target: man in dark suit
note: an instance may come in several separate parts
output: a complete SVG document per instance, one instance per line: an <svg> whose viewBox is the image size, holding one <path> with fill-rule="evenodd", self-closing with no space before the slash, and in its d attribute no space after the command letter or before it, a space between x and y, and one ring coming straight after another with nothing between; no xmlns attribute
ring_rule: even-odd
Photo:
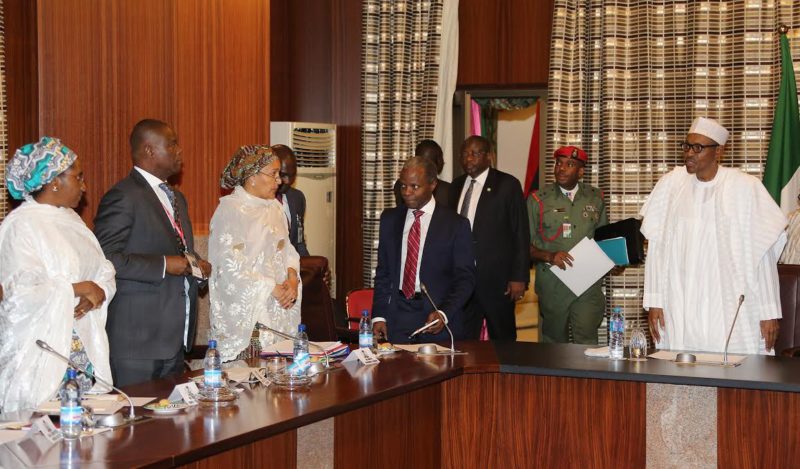
<svg viewBox="0 0 800 469"><path fill-rule="evenodd" d="M130 142L134 167L128 176L111 188L102 198L94 224L94 232L106 256L116 268L117 293L110 305L107 324L112 372L115 384L123 386L183 372L184 352L192 348L196 325L196 304L199 280L210 275L211 266L194 252L192 228L184 195L168 185L167 180L181 171L183 161L175 132L164 122L147 119L136 124L130 136Z"/></svg>
<svg viewBox="0 0 800 469"><path fill-rule="evenodd" d="M463 337L463 310L475 287L475 264L468 221L450 209L439 206L432 195L436 185L436 168L430 160L414 156L406 162L400 177L404 206L383 210L380 221L378 260L374 282L373 309L373 330L376 336L385 336L392 342L404 343L409 341L409 335L424 324L440 319L439 323L430 327L426 333L419 336L420 341L433 341L450 340L444 327L446 321L457 339ZM435 305L421 292L422 284L426 287Z"/></svg>
<svg viewBox="0 0 800 469"><path fill-rule="evenodd" d="M276 198L281 204L289 222L289 235L290 241L300 256L309 256L304 235L304 219L306 207L306 200L303 192L292 187L297 176L297 164L296 157L291 148L285 145L280 144L271 146L273 152L281 161L280 177L281 183L276 194Z"/></svg>
<svg viewBox="0 0 800 469"><path fill-rule="evenodd" d="M440 174L443 169L444 164L442 148L433 140L426 139L421 141L416 147L414 152L414 156L425 158L433 162L437 171L436 175ZM449 200L451 183L437 178L437 183L433 192L433 196L439 206L447 207L451 207ZM396 206L403 206L403 200L400 188L400 180L398 179L395 183L393 190L395 196Z"/></svg>
<svg viewBox="0 0 800 469"><path fill-rule="evenodd" d="M461 164L466 174L454 179L450 193L451 206L458 208L460 214L470 220L476 257L477 273L477 286L467 309L466 338L477 339L485 317L490 338L494 340L516 340L515 302L522 298L529 282L530 257L528 248L529 232L526 209L520 182L514 177L490 167L491 149L488 139L478 136L470 136L461 146Z"/></svg>

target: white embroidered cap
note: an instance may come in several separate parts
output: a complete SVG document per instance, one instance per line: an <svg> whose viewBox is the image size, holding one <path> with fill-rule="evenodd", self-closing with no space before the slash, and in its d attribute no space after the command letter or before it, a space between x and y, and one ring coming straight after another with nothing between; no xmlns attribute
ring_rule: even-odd
<svg viewBox="0 0 800 469"><path fill-rule="evenodd" d="M729 131L715 120L703 117L697 117L693 122L689 131L689 133L693 133L703 135L713 140L720 145L725 145L729 136Z"/></svg>

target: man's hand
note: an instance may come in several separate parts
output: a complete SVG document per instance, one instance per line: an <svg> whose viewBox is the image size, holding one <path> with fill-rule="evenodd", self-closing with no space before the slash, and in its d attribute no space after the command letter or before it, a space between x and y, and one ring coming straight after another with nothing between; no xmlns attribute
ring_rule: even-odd
<svg viewBox="0 0 800 469"><path fill-rule="evenodd" d="M427 334L437 334L443 330L445 325L443 316L439 314L438 310L430 313L428 316L425 324L429 324L438 318L439 322L433 326L430 327L423 332Z"/></svg>
<svg viewBox="0 0 800 469"><path fill-rule="evenodd" d="M524 296L525 290L525 283L523 282L510 281L507 285L507 288L504 294L508 296L511 301L516 301L520 299Z"/></svg>
<svg viewBox="0 0 800 469"><path fill-rule="evenodd" d="M376 340L382 340L380 339L388 340L388 329L385 321L380 321L376 322L373 322L372 327L374 336Z"/></svg>
<svg viewBox="0 0 800 469"><path fill-rule="evenodd" d="M549 263L557 266L563 270L565 270L567 266L572 266L573 258L569 253L562 251L558 251L553 253L549 262Z"/></svg>
<svg viewBox="0 0 800 469"><path fill-rule="evenodd" d="M166 266L166 273L171 275L180 276L191 275L191 266L188 260L185 256L181 255L177 255L175 256L165 256Z"/></svg>
<svg viewBox="0 0 800 469"><path fill-rule="evenodd" d="M663 330L665 326L663 308L650 308L648 316L648 322L651 335L655 342L660 342L660 338L661 339L659 330Z"/></svg>
<svg viewBox="0 0 800 469"><path fill-rule="evenodd" d="M779 328L778 319L772 319L768 320L764 320L760 321L761 336L765 339L765 348L767 352L773 350L775 343L777 339Z"/></svg>
<svg viewBox="0 0 800 469"><path fill-rule="evenodd" d="M203 259L198 259L197 263L202 273L204 279L208 279L210 276L212 268L211 264L207 261Z"/></svg>
<svg viewBox="0 0 800 469"><path fill-rule="evenodd" d="M73 284L74 297L79 298L79 302L74 311L74 315L75 319L80 319L88 312L98 307L104 302L106 297L103 289L98 286L94 281L84 281Z"/></svg>

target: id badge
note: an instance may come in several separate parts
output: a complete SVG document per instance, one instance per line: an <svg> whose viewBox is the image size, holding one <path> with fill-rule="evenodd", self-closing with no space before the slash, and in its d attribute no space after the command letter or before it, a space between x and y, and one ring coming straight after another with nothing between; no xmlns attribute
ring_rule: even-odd
<svg viewBox="0 0 800 469"><path fill-rule="evenodd" d="M562 237L566 239L568 239L572 237L572 226L569 222L566 222L562 223Z"/></svg>
<svg viewBox="0 0 800 469"><path fill-rule="evenodd" d="M203 280L205 278L199 266L198 262L196 258L193 254L186 252L188 253L184 253L185 258L186 257L190 264L192 272L192 275L196 278Z"/></svg>

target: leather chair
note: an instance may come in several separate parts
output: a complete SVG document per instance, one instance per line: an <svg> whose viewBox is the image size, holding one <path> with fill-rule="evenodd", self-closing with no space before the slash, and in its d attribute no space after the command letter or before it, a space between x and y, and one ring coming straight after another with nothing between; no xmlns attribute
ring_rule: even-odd
<svg viewBox="0 0 800 469"><path fill-rule="evenodd" d="M800 265L788 264L779 264L778 268L782 314L779 332L775 347L776 354L787 356L800 356Z"/></svg>
<svg viewBox="0 0 800 469"><path fill-rule="evenodd" d="M352 334L345 328L336 326L334 319L334 305L328 287L324 281L324 275L328 268L328 259L322 256L305 256L300 258L300 274L303 285L303 294L301 308L301 322L305 324L310 341L333 341L340 340L346 343L357 343L357 334Z"/></svg>
<svg viewBox="0 0 800 469"><path fill-rule="evenodd" d="M361 319L362 311L366 310L371 314L374 290L371 288L360 289L352 290L346 294L346 312L350 330L358 331L360 319Z"/></svg>

